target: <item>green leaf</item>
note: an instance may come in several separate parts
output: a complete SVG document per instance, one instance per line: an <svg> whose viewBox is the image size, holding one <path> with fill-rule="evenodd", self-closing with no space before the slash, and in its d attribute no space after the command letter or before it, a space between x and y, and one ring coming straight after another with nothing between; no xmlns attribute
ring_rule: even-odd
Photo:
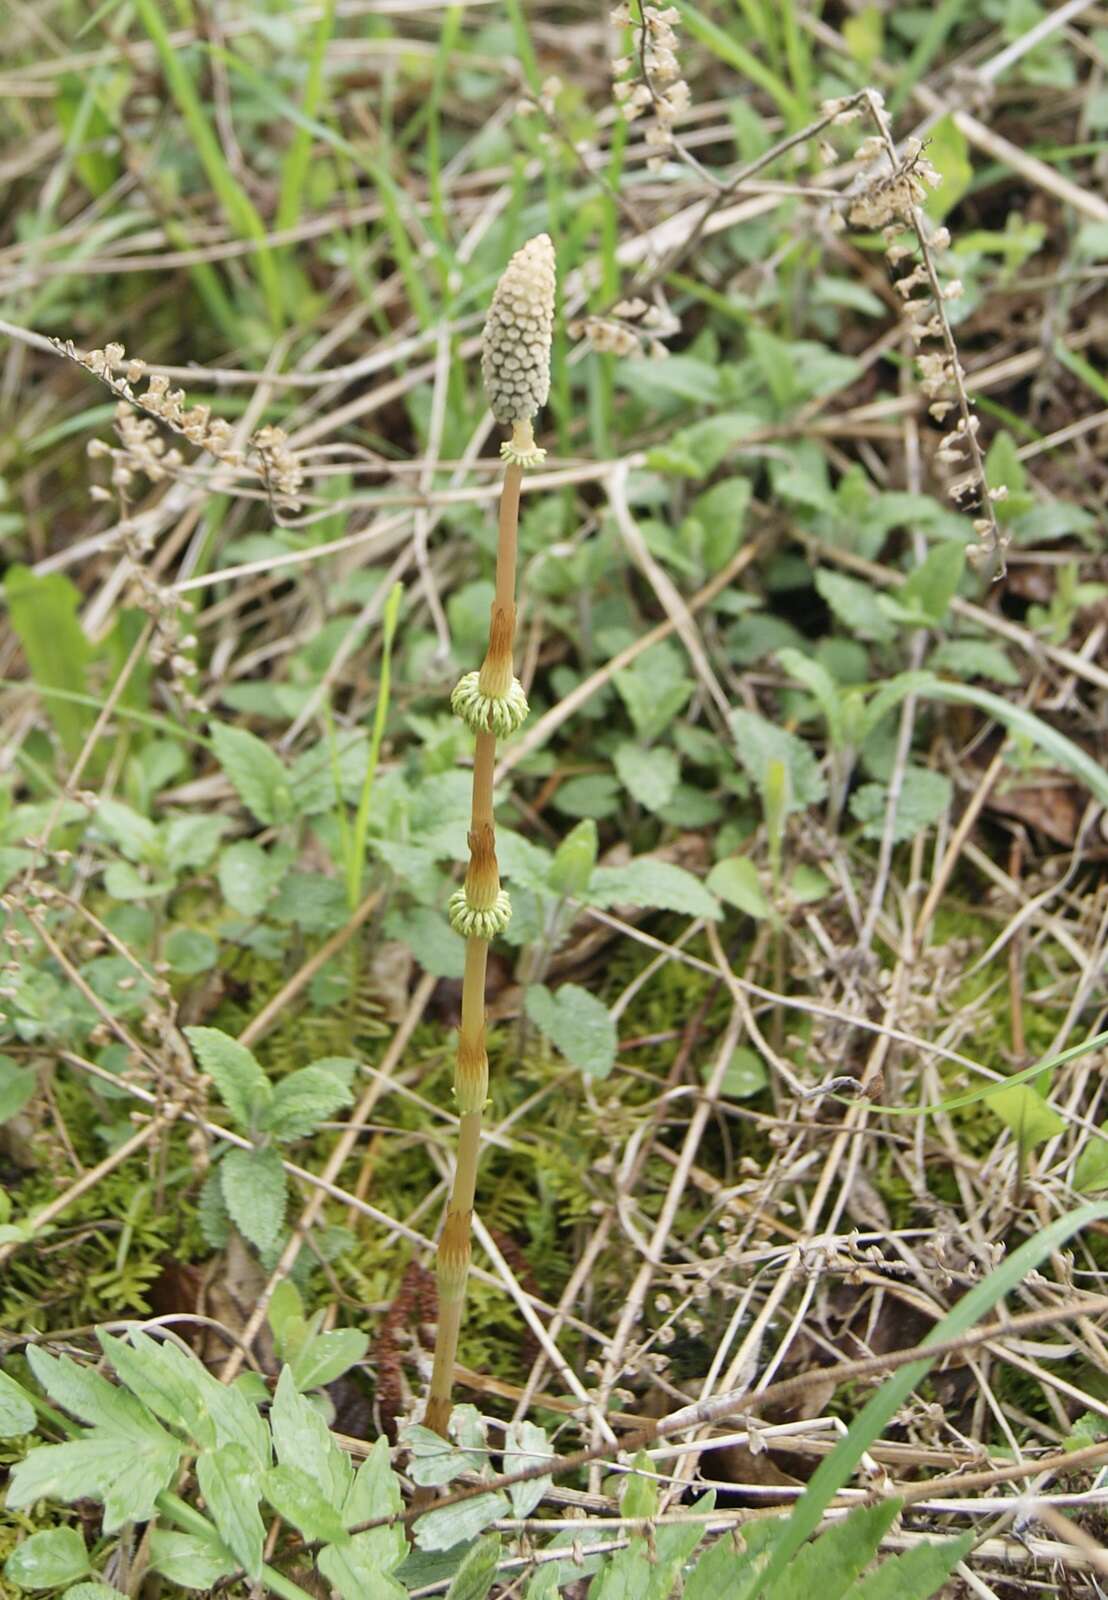
<svg viewBox="0 0 1108 1600"><path fill-rule="evenodd" d="M89 1571L89 1560L83 1536L76 1528L58 1527L33 1534L18 1544L5 1563L3 1573L10 1582L24 1588L41 1589L68 1583Z"/></svg>
<svg viewBox="0 0 1108 1600"><path fill-rule="evenodd" d="M627 905L641 906L717 921L721 915L719 904L702 883L692 873L674 864L643 855L619 867L598 868L592 876L587 896L588 903L600 907Z"/></svg>
<svg viewBox="0 0 1108 1600"><path fill-rule="evenodd" d="M918 616L927 624L937 626L943 622L958 588L965 566L965 546L953 539L944 540L934 547L894 595L886 598L894 604L900 614L913 619Z"/></svg>
<svg viewBox="0 0 1108 1600"><path fill-rule="evenodd" d="M570 779L558 788L552 802L556 809L566 815L575 817L603 819L615 813L619 805L619 785L614 776L606 773L584 775Z"/></svg>
<svg viewBox="0 0 1108 1600"><path fill-rule="evenodd" d="M209 1538L171 1529L156 1527L150 1531L151 1568L172 1582L186 1589L209 1590L223 1579L231 1576L238 1568L238 1562L232 1553L213 1532Z"/></svg>
<svg viewBox="0 0 1108 1600"><path fill-rule="evenodd" d="M648 749L631 742L623 742L615 751L614 764L621 782L637 802L647 810L656 811L664 807L673 794L679 778L679 765L677 757L673 751L663 747Z"/></svg>
<svg viewBox="0 0 1108 1600"><path fill-rule="evenodd" d="M885 1560L874 1572L863 1578L850 1590L846 1600L929 1600L936 1596L956 1564L965 1558L973 1546L974 1537L971 1532L958 1537L940 1542L924 1542L905 1552Z"/></svg>
<svg viewBox="0 0 1108 1600"><path fill-rule="evenodd" d="M738 759L764 796L768 793L774 763L778 762L783 766L787 780L783 806L786 812L801 810L822 800L826 793L827 787L815 755L807 743L784 729L776 726L757 714L742 710L731 712L729 719L735 740Z"/></svg>
<svg viewBox="0 0 1108 1600"><path fill-rule="evenodd" d="M781 1531L784 1519L773 1518L745 1524L743 1528L718 1539L701 1554L683 1589L682 1600L730 1600L744 1593L738 1586L738 1580L749 1576L754 1569L767 1563L769 1550Z"/></svg>
<svg viewBox="0 0 1108 1600"><path fill-rule="evenodd" d="M103 1532L113 1533L127 1521L148 1521L153 1517L156 1498L170 1483L177 1469L183 1447L150 1418L141 1431L125 1433L99 1429L78 1440L36 1448L12 1470L6 1502L9 1509L18 1509L44 1497L68 1501L91 1498L104 1504Z"/></svg>
<svg viewBox="0 0 1108 1600"><path fill-rule="evenodd" d="M646 467L658 472L695 479L707 477L724 459L732 449L750 437L763 423L763 419L751 413L732 413L724 412L692 424L672 434L664 443L649 449L646 459Z"/></svg>
<svg viewBox="0 0 1108 1600"><path fill-rule="evenodd" d="M319 1125L341 1108L350 1105L353 1099L351 1083L358 1064L353 1060L335 1057L322 1060L291 1074L276 1084L272 1102L261 1118L261 1125L279 1140L291 1140L313 1133Z"/></svg>
<svg viewBox="0 0 1108 1600"><path fill-rule="evenodd" d="M504 1470L513 1472L536 1466L554 1455L544 1429L523 1419L510 1423L505 1436ZM539 1504L552 1483L552 1477L545 1475L541 1477L512 1484L509 1489L513 1515L518 1518L528 1517Z"/></svg>
<svg viewBox="0 0 1108 1600"><path fill-rule="evenodd" d="M117 1589L99 1582L81 1582L66 1590L61 1600L128 1600Z"/></svg>
<svg viewBox="0 0 1108 1600"><path fill-rule="evenodd" d="M232 1147L219 1164L221 1191L230 1216L238 1230L261 1251L268 1251L277 1243L284 1218L287 1200L287 1184L280 1156L273 1148L247 1150Z"/></svg>
<svg viewBox="0 0 1108 1600"><path fill-rule="evenodd" d="M40 1346L30 1345L27 1349L27 1361L35 1378L51 1400L85 1422L94 1425L103 1425L121 1432L141 1432L148 1414L135 1398L116 1386L91 1366L82 1366L66 1356L55 1357Z"/></svg>
<svg viewBox="0 0 1108 1600"><path fill-rule="evenodd" d="M198 870L207 866L214 856L229 825L228 819L220 816L172 816L164 826L165 860L174 875L190 869Z"/></svg>
<svg viewBox="0 0 1108 1600"><path fill-rule="evenodd" d="M475 1539L492 1521L508 1516L511 1504L503 1493L486 1492L463 1501L428 1512L415 1521L413 1531L417 1547L424 1551L447 1550L458 1544Z"/></svg>
<svg viewBox="0 0 1108 1600"><path fill-rule="evenodd" d="M250 839L235 842L221 853L218 871L220 889L226 903L241 916L251 918L259 917L285 874L285 864Z"/></svg>
<svg viewBox="0 0 1108 1600"><path fill-rule="evenodd" d="M1066 1124L1063 1119L1031 1084L1025 1083L994 1090L985 1103L1014 1134L1022 1151L1029 1150L1064 1132Z"/></svg>
<svg viewBox="0 0 1108 1600"><path fill-rule="evenodd" d="M374 1559L367 1534L360 1534L327 1546L318 1553L317 1566L324 1577L336 1587L345 1600L407 1600L409 1591L394 1578L382 1570Z"/></svg>
<svg viewBox="0 0 1108 1600"><path fill-rule="evenodd" d="M485 1463L482 1453L459 1448L430 1429L416 1423L403 1429L400 1442L412 1453L408 1470L413 1482L420 1486L440 1486L450 1482L464 1472L478 1472Z"/></svg>
<svg viewBox="0 0 1108 1600"><path fill-rule="evenodd" d="M926 202L927 213L935 220L941 220L956 206L966 193L973 179L973 168L968 156L968 141L951 114L944 116L931 126L927 143L926 156L943 178L938 188L929 192Z"/></svg>
<svg viewBox="0 0 1108 1600"><path fill-rule="evenodd" d="M501 1542L498 1534L492 1534L481 1539L466 1555L454 1576L446 1593L445 1600L485 1600L495 1578L500 1556Z"/></svg>
<svg viewBox="0 0 1108 1600"><path fill-rule="evenodd" d="M881 605L877 593L867 584L839 573L820 569L814 575L815 588L850 635L877 643L889 643L897 636L898 627Z"/></svg>
<svg viewBox="0 0 1108 1600"><path fill-rule="evenodd" d="M1100 1133L1106 1137L1098 1138L1086 1135L1073 1170L1072 1185L1077 1191L1087 1193L1100 1191L1108 1187L1108 1122L1101 1124Z"/></svg>
<svg viewBox="0 0 1108 1600"><path fill-rule="evenodd" d="M212 723L211 737L217 760L248 809L265 825L276 825L289 821L294 813L292 780L279 757L261 740L247 730L220 723Z"/></svg>
<svg viewBox="0 0 1108 1600"><path fill-rule="evenodd" d="M594 819L586 818L578 822L557 848L547 874L548 885L558 894L578 898L585 895L596 863L598 851L598 833Z"/></svg>
<svg viewBox="0 0 1108 1600"><path fill-rule="evenodd" d="M96 830L111 839L128 859L137 863L157 861L161 853L161 842L157 826L130 806L109 797L100 797L96 812Z"/></svg>
<svg viewBox="0 0 1108 1600"><path fill-rule="evenodd" d="M732 856L718 862L711 871L706 881L707 888L721 899L756 919L765 918L771 914L771 907L762 888L758 871L755 865L748 857Z"/></svg>
<svg viewBox="0 0 1108 1600"><path fill-rule="evenodd" d="M799 904L814 903L826 897L832 887L832 882L821 870L801 862L794 870L789 881L789 892L793 900Z"/></svg>
<svg viewBox="0 0 1108 1600"><path fill-rule="evenodd" d="M249 1452L239 1443L227 1443L213 1450L202 1451L196 1459L197 1480L209 1514L215 1523L221 1538L250 1578L257 1581L261 1575L265 1528L258 1507L260 1492L260 1475Z"/></svg>
<svg viewBox="0 0 1108 1600"><path fill-rule="evenodd" d="M342 1540L346 1537L341 1517L331 1501L325 1497L312 1477L299 1467L292 1464L283 1464L271 1468L263 1475L262 1484L265 1497L278 1514L297 1528L309 1542Z"/></svg>
<svg viewBox="0 0 1108 1600"><path fill-rule="evenodd" d="M137 1329L130 1330L128 1343L98 1328L97 1339L122 1382L155 1415L199 1443L216 1443L208 1412L212 1381L211 1376L199 1361L169 1342L163 1343Z"/></svg>
<svg viewBox="0 0 1108 1600"><path fill-rule="evenodd" d="M177 926L167 934L163 948L164 957L173 971L181 976L196 976L215 967L219 956L219 946L213 938L203 931Z"/></svg>
<svg viewBox="0 0 1108 1600"><path fill-rule="evenodd" d="M962 681L975 677L983 677L1014 687L1021 681L1019 672L1002 647L989 641L972 639L943 640L930 655L928 665L931 669L947 671Z"/></svg>
<svg viewBox="0 0 1108 1600"><path fill-rule="evenodd" d="M354 1476L349 1456L337 1444L319 1410L298 1391L291 1370L286 1366L281 1372L270 1414L270 1423L279 1464L298 1468L307 1474L330 1505L341 1508L349 1492Z"/></svg>
<svg viewBox="0 0 1108 1600"><path fill-rule="evenodd" d="M0 1371L0 1438L17 1437L31 1432L35 1426L36 1412L30 1398L18 1383Z"/></svg>
<svg viewBox="0 0 1108 1600"><path fill-rule="evenodd" d="M333 1330L310 1337L289 1363L297 1390L304 1391L322 1387L332 1382L364 1358L369 1344L368 1336L360 1330L347 1328Z"/></svg>
<svg viewBox="0 0 1108 1600"><path fill-rule="evenodd" d="M532 985L526 990L525 1006L528 1017L569 1061L592 1078L605 1078L614 1064L618 1040L616 1029L604 1004L581 986L566 983L554 994L543 985Z"/></svg>
<svg viewBox="0 0 1108 1600"><path fill-rule="evenodd" d="M203 1072L210 1077L233 1119L244 1129L250 1130L273 1099L273 1087L253 1055L246 1047L219 1029L191 1025L184 1030Z"/></svg>
<svg viewBox="0 0 1108 1600"><path fill-rule="evenodd" d="M173 878L159 879L145 879L132 864L117 861L109 864L104 873L104 887L113 899L123 901L137 901L167 894L174 888Z"/></svg>
<svg viewBox="0 0 1108 1600"><path fill-rule="evenodd" d="M893 828L894 843L915 837L919 832L937 822L949 806L953 797L953 785L944 774L909 765L904 771L901 791L898 797ZM888 790L887 785L872 783L861 786L852 796L850 806L853 816L863 824L862 833L864 838L881 839L884 832Z"/></svg>
<svg viewBox="0 0 1108 1600"><path fill-rule="evenodd" d="M821 662L795 648L787 647L775 652L778 662L784 671L808 690L816 701L825 719L832 744L839 748L848 742L844 710L847 694Z"/></svg>
<svg viewBox="0 0 1108 1600"><path fill-rule="evenodd" d="M9 567L4 577L4 592L13 628L20 641L32 677L39 688L83 697L87 690L87 671L92 649L77 617L81 596L75 585L60 573L36 575L26 566L15 564ZM93 708L44 692L44 708L68 757L76 758L93 721Z"/></svg>
<svg viewBox="0 0 1108 1600"><path fill-rule="evenodd" d="M31 1099L37 1088L37 1073L32 1069L20 1068L13 1059L5 1055L0 1055L0 1123L4 1122L18 1114Z"/></svg>
<svg viewBox="0 0 1108 1600"><path fill-rule="evenodd" d="M760 1056L747 1046L739 1046L734 1050L724 1073L719 1093L730 1098L741 1099L749 1098L758 1093L766 1086L768 1079L766 1068ZM712 1075L714 1063L708 1058L701 1065L701 1078L706 1083Z"/></svg>
<svg viewBox="0 0 1108 1600"><path fill-rule="evenodd" d="M343 1522L347 1528L382 1517L392 1517L403 1509L403 1499L399 1479L390 1464L387 1440L380 1436L359 1468L342 1509ZM353 1541L359 1561L371 1561L381 1572L390 1572L407 1557L409 1549L405 1528L397 1522L355 1534Z"/></svg>
<svg viewBox="0 0 1108 1600"><path fill-rule="evenodd" d="M873 1559L885 1534L901 1508L900 1500L890 1498L874 1506L859 1507L813 1542L799 1551L787 1570L783 1572L771 1591L772 1600L811 1600L812 1595L818 1593L821 1600L841 1600L848 1586Z"/></svg>

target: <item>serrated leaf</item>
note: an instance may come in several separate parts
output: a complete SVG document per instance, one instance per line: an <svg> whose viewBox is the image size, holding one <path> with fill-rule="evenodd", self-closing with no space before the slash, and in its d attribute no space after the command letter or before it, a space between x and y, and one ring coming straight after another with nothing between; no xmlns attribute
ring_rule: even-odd
<svg viewBox="0 0 1108 1600"><path fill-rule="evenodd" d="M346 1536L339 1513L314 1480L306 1471L290 1463L272 1467L263 1475L262 1486L265 1497L278 1514L293 1525L309 1542L345 1540Z"/></svg>
<svg viewBox="0 0 1108 1600"><path fill-rule="evenodd" d="M483 1537L466 1555L454 1576L446 1593L445 1600L485 1600L495 1578L500 1556L501 1542L498 1534Z"/></svg>
<svg viewBox="0 0 1108 1600"><path fill-rule="evenodd" d="M862 639L880 643L890 643L897 635L898 626L880 605L878 595L869 585L839 573L819 569L813 577L817 591L849 633Z"/></svg>
<svg viewBox="0 0 1108 1600"><path fill-rule="evenodd" d="M110 838L130 861L137 863L154 861L160 853L159 831L155 823L123 802L103 796L98 800L96 814L96 830Z"/></svg>
<svg viewBox="0 0 1108 1600"><path fill-rule="evenodd" d="M245 804L258 820L267 826L288 822L294 813L292 779L279 757L261 740L247 730L220 723L212 723L211 738L219 764Z"/></svg>
<svg viewBox="0 0 1108 1600"><path fill-rule="evenodd" d="M30 1398L19 1385L5 1374L0 1371L0 1438L12 1438L31 1432L35 1425L36 1412Z"/></svg>
<svg viewBox="0 0 1108 1600"><path fill-rule="evenodd" d="M271 1104L262 1116L261 1125L277 1139L290 1140L309 1135L336 1111L352 1103L351 1083L358 1064L354 1060L336 1057L323 1060L295 1072L276 1083Z"/></svg>
<svg viewBox="0 0 1108 1600"><path fill-rule="evenodd" d="M332 1382L365 1357L369 1342L368 1335L357 1329L337 1329L310 1337L291 1360L290 1365L297 1389L304 1391L322 1387Z"/></svg>
<svg viewBox="0 0 1108 1600"><path fill-rule="evenodd" d="M197 1480L209 1514L217 1527L220 1537L249 1577L257 1581L261 1575L265 1528L258 1507L260 1492L259 1474L248 1451L238 1443L227 1443L213 1450L203 1450L196 1459Z"/></svg>
<svg viewBox="0 0 1108 1600"><path fill-rule="evenodd" d="M755 919L769 917L772 909L763 889L757 867L748 857L732 856L717 863L712 869L706 881L706 887L720 898Z"/></svg>
<svg viewBox="0 0 1108 1600"><path fill-rule="evenodd" d="M523 1419L510 1424L505 1435L504 1472L513 1472L537 1466L554 1455L544 1429ZM530 1516L552 1484L552 1479L548 1474L538 1478L512 1484L509 1489L514 1517L522 1518Z"/></svg>
<svg viewBox="0 0 1108 1600"><path fill-rule="evenodd" d="M77 1583L65 1591L62 1600L128 1600L121 1592L113 1587L94 1581Z"/></svg>
<svg viewBox="0 0 1108 1600"><path fill-rule="evenodd" d="M201 1443L214 1443L207 1410L210 1376L199 1361L188 1356L175 1345L161 1343L139 1330L131 1330L129 1343L98 1328L97 1338L120 1379L154 1415Z"/></svg>
<svg viewBox="0 0 1108 1600"><path fill-rule="evenodd" d="M275 1245L279 1237L287 1202L287 1184L280 1156L271 1148L247 1150L232 1147L219 1164L221 1191L230 1216L238 1230L261 1251L267 1251Z"/></svg>
<svg viewBox="0 0 1108 1600"><path fill-rule="evenodd" d="M953 785L944 774L909 765L904 771L901 789L897 801L893 830L893 841L900 842L912 838L938 820L950 805L953 795ZM862 825L862 837L879 840L884 835L888 790L885 784L870 783L862 786L851 796L850 809L852 814Z"/></svg>
<svg viewBox="0 0 1108 1600"><path fill-rule="evenodd" d="M876 1505L859 1507L799 1552L771 1589L772 1600L810 1600L815 1592L824 1600L840 1600L851 1583L873 1559L885 1534L901 1508L901 1501L892 1498Z"/></svg>
<svg viewBox="0 0 1108 1600"><path fill-rule="evenodd" d="M417 1519L413 1527L415 1542L419 1550L428 1551L447 1550L460 1543L466 1543L475 1538L492 1522L509 1514L510 1503L505 1495L499 1492L487 1492L429 1512Z"/></svg>
<svg viewBox="0 0 1108 1600"><path fill-rule="evenodd" d="M618 1043L616 1028L604 1004L579 985L565 983L555 994L543 985L532 985L526 990L525 1005L527 1016L570 1062L591 1077L598 1079L606 1077L613 1067Z"/></svg>
<svg viewBox="0 0 1108 1600"><path fill-rule="evenodd" d="M734 1534L725 1534L702 1553L685 1584L681 1600L718 1600L746 1595L747 1589L738 1587L738 1579L747 1579L768 1560L768 1553L781 1530L783 1519L774 1518L747 1524Z"/></svg>
<svg viewBox="0 0 1108 1600"><path fill-rule="evenodd" d="M379 1567L367 1542L368 1535L359 1534L325 1547L318 1554L317 1565L323 1576L338 1589L344 1600L393 1600L407 1600L409 1590Z"/></svg>
<svg viewBox="0 0 1108 1600"><path fill-rule="evenodd" d="M592 877L587 894L588 903L601 907L635 905L713 920L722 916L719 904L698 878L675 864L643 855L619 867L597 868Z"/></svg>
<svg viewBox="0 0 1108 1600"><path fill-rule="evenodd" d="M183 976L196 976L213 968L218 963L219 947L215 939L202 931L183 927L176 927L169 932L164 942L163 951L165 959L174 972Z"/></svg>
<svg viewBox="0 0 1108 1600"><path fill-rule="evenodd" d="M251 1052L237 1041L220 1030L208 1027L192 1026L183 1029L203 1072L210 1077L232 1117L245 1129L250 1130L273 1098L273 1087Z"/></svg>
<svg viewBox="0 0 1108 1600"><path fill-rule="evenodd" d="M337 1508L342 1507L353 1482L353 1470L348 1455L338 1445L317 1408L298 1391L291 1370L286 1366L281 1372L270 1413L270 1424L279 1463L283 1466L293 1466L306 1473L329 1504Z"/></svg>
<svg viewBox="0 0 1108 1600"><path fill-rule="evenodd" d="M400 1441L412 1454L407 1472L418 1486L439 1486L447 1484L464 1472L479 1471L484 1464L484 1454L459 1448L433 1431L420 1424L414 1424L402 1429Z"/></svg>
<svg viewBox="0 0 1108 1600"><path fill-rule="evenodd" d="M763 795L767 794L776 762L783 767L786 778L784 802L786 812L802 810L821 801L828 790L814 753L802 739L757 714L737 709L729 717L739 761Z"/></svg>
<svg viewBox="0 0 1108 1600"><path fill-rule="evenodd" d="M677 757L673 751L663 747L645 748L638 744L627 741L617 747L614 756L614 765L621 782L635 800L647 810L656 811L665 806L673 794L678 782L680 770Z"/></svg>
<svg viewBox="0 0 1108 1600"><path fill-rule="evenodd" d="M214 1251L226 1247L230 1237L231 1221L222 1193L219 1166L210 1168L201 1187L197 1203L197 1220L204 1240Z"/></svg>
<svg viewBox="0 0 1108 1600"><path fill-rule="evenodd" d="M378 1437L366 1459L359 1468L342 1509L343 1523L348 1528L383 1517L391 1517L402 1510L403 1500L399 1478L391 1467L387 1440ZM367 1530L355 1536L361 1559L372 1562L383 1572L390 1572L406 1558L409 1548L406 1532L402 1524L394 1523Z"/></svg>
<svg viewBox="0 0 1108 1600"><path fill-rule="evenodd" d="M54 1587L81 1577L89 1570L89 1559L82 1534L73 1527L58 1527L32 1534L18 1545L5 1562L3 1570L5 1578L23 1588L38 1589Z"/></svg>
<svg viewBox="0 0 1108 1600"><path fill-rule="evenodd" d="M114 1384L90 1366L84 1366L65 1356L55 1357L40 1346L29 1345L26 1354L31 1371L50 1399L85 1422L138 1438L152 1419L136 1398Z"/></svg>
<svg viewBox="0 0 1108 1600"><path fill-rule="evenodd" d="M164 838L165 856L168 867L175 874L190 869L201 869L208 865L218 850L222 837L229 825L228 819L219 815L173 816L164 825Z"/></svg>
<svg viewBox="0 0 1108 1600"><path fill-rule="evenodd" d="M887 1559L872 1573L860 1579L850 1590L845 1600L929 1600L939 1592L955 1565L965 1557L973 1547L974 1537L971 1532L955 1538L938 1542L924 1542L907 1551Z"/></svg>
<svg viewBox="0 0 1108 1600"><path fill-rule="evenodd" d="M140 1434L126 1434L101 1428L78 1440L33 1449L12 1471L5 1503L13 1510L47 1497L70 1501L86 1498L101 1500L104 1506L103 1532L113 1533L127 1521L148 1521L153 1516L156 1498L170 1483L181 1459L182 1446L150 1418Z"/></svg>
<svg viewBox="0 0 1108 1600"><path fill-rule="evenodd" d="M906 613L919 615L928 623L937 626L944 620L965 568L966 547L955 540L944 540L932 549L891 599Z"/></svg>
<svg viewBox="0 0 1108 1600"><path fill-rule="evenodd" d="M150 1531L151 1568L172 1582L187 1589L208 1590L238 1569L238 1563L233 1554L214 1533L208 1538L171 1529L156 1527Z"/></svg>

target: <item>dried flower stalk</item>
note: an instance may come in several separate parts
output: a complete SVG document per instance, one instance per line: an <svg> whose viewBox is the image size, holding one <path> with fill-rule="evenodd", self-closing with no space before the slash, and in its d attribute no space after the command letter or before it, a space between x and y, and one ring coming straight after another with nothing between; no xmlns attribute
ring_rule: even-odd
<svg viewBox="0 0 1108 1600"><path fill-rule="evenodd" d="M512 433L500 450L507 464L500 505L496 581L487 654L479 672L466 673L451 696L452 709L476 734L469 841L470 859L463 887L450 898L450 922L466 940L461 1016L455 1066L455 1095L460 1119L455 1176L436 1258L439 1310L433 1370L424 1423L445 1437L448 1429L456 1352L464 1305L482 1118L488 1084L485 995L488 942L506 927L511 913L507 892L501 888L495 849L493 778L497 739L517 730L527 714L526 697L513 669L518 515L523 471L544 459L534 440L533 419L548 397L555 293L555 265L552 241L544 234L532 239L512 257L495 291L484 333L482 370L493 416Z"/></svg>

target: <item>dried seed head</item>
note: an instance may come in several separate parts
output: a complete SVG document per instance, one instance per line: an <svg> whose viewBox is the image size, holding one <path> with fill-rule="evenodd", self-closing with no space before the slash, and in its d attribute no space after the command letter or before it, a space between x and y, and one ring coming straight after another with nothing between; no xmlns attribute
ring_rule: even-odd
<svg viewBox="0 0 1108 1600"><path fill-rule="evenodd" d="M545 233L535 237L513 255L496 288L484 330L482 371L490 406L496 420L507 427L531 420L547 400L550 382L550 362L555 296L555 258L551 239Z"/></svg>

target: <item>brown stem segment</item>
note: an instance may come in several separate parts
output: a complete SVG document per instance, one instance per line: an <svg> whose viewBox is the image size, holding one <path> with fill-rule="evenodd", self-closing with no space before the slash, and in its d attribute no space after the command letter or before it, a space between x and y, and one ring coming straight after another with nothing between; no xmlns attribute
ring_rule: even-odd
<svg viewBox="0 0 1108 1600"><path fill-rule="evenodd" d="M439 1296L439 1313L430 1391L423 1424L446 1438L452 1405L453 1377L470 1256L470 1229L476 1185L483 1107L487 1092L488 1068L485 1046L485 1000L488 941L473 936L467 940L455 1075L455 1089L460 1121L454 1181L436 1259ZM500 671L507 662L507 681L511 682L514 635L517 529L523 468L513 463L507 466L500 504L495 596L490 623L490 656ZM496 876L493 784L496 750L495 734L477 733L473 775L470 840L470 873L482 882Z"/></svg>

